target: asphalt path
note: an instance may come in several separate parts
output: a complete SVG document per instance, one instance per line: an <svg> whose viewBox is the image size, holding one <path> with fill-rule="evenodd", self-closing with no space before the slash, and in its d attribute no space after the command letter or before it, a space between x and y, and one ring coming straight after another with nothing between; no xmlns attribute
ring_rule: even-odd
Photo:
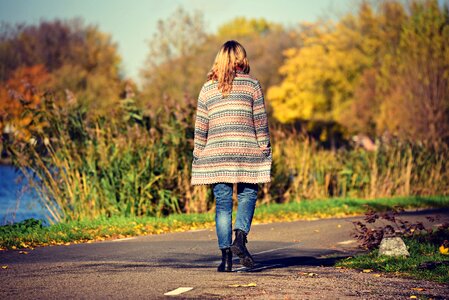
<svg viewBox="0 0 449 300"><path fill-rule="evenodd" d="M215 272L220 258L215 232L211 230L204 230L156 235L65 246L38 247L25 255L13 250L0 252L0 265L9 267L0 270L0 299L155 299L171 297L213 299L220 298L239 299L243 298L276 299L330 299L409 298L414 292L413 287L424 287L421 295L443 300L449 293L447 286L392 276L366 274L359 271L334 268L335 260L350 256L357 252L357 244L350 235L353 229L352 222L361 218L341 218L310 221L301 221L253 225L250 233L248 247L257 263L255 269L247 270L239 264L238 259L234 259L234 273L221 273ZM449 209L407 212L404 219L425 221L425 216L441 216L440 222L449 221ZM177 296L164 296L164 294L182 287L193 288ZM235 285L250 285L249 287Z"/></svg>

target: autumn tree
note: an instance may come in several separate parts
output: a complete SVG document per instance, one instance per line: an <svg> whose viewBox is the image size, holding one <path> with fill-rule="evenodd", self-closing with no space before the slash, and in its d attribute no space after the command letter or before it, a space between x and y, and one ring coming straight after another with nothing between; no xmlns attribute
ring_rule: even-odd
<svg viewBox="0 0 449 300"><path fill-rule="evenodd" d="M144 101L155 104L160 104L167 98L182 100L185 95L196 98L201 87L212 64L219 47L228 40L237 40L242 43L247 50L251 67L251 73L260 80L264 88L279 82L280 76L277 71L283 60L282 53L284 49L294 46L296 41L294 31L284 29L281 25L270 22L262 18L258 19L250 19L243 17L238 17L220 26L215 34L206 33L203 17L199 12L191 14L179 7L168 19L159 21L158 30L149 43L150 49L146 66L142 71L144 85L142 93Z"/></svg>
<svg viewBox="0 0 449 300"><path fill-rule="evenodd" d="M101 114L106 112L119 100L121 80L119 67L121 60L117 52L117 44L112 41L110 35L100 32L95 26L89 26L84 28L82 33L83 43L78 44L71 47L71 54L76 60L65 63L59 68L53 72L53 81L49 84L58 91L67 89L75 93L77 98L88 105L90 109L96 111Z"/></svg>
<svg viewBox="0 0 449 300"><path fill-rule="evenodd" d="M213 60L213 52L205 47L208 36L206 33L202 14L198 12L191 14L179 7L168 19L158 21L157 31L149 42L149 52L145 66L141 71L143 81L142 96L145 105L149 103L155 106L162 104L166 98L176 99L181 102L185 95L192 97L196 97L206 77L207 71Z"/></svg>
<svg viewBox="0 0 449 300"><path fill-rule="evenodd" d="M274 116L284 123L298 120L336 122L345 126L348 131L354 133L360 132L380 135L387 131L401 138L416 141L429 141L435 145L447 139L449 130L448 101L448 12L435 0L412 1L407 7L400 1L390 0L373 4L367 1L361 1L357 14L350 13L334 22L329 21L303 25L300 31L301 47L285 51L286 59L280 71L284 78L280 84L271 88L268 93L268 98L273 103Z"/></svg>
<svg viewBox="0 0 449 300"><path fill-rule="evenodd" d="M377 129L377 119L380 113L380 109L384 96L384 91L389 81L382 77L383 67L386 61L395 60L395 52L398 47L403 24L407 18L404 6L399 1L382 1L374 8L366 2L362 2L358 15L359 31L363 38L362 43L362 48L365 54L372 57L372 63L362 71L360 77L355 83L353 99L350 104L349 109L344 112L340 120L344 126L354 133L364 133L373 136L377 134L381 134Z"/></svg>
<svg viewBox="0 0 449 300"><path fill-rule="evenodd" d="M448 141L449 135L449 16L447 8L441 8L437 0L427 0L425 1L413 1L410 5L410 16L403 25L398 49L394 53L394 59L387 60L383 66L383 78L387 83L384 90L385 98L381 105L381 110L377 120L378 131L381 132L386 130L402 138L437 145L443 141Z"/></svg>
<svg viewBox="0 0 449 300"><path fill-rule="evenodd" d="M332 121L341 121L342 114L349 106L353 99L355 83L358 79L362 70L372 65L372 58L364 53L362 46L362 38L357 29L357 19L350 14L336 24L325 22L303 25L307 27L302 30L304 34L299 37L303 39L302 47L289 49L285 52L286 60L279 72L285 77L280 84L271 88L268 92L268 98L272 104L275 117L282 122L290 122L295 120Z"/></svg>
<svg viewBox="0 0 449 300"><path fill-rule="evenodd" d="M265 89L280 82L281 76L278 71L284 60L283 53L286 49L298 46L297 32L293 29L288 29L278 23L270 22L263 18L254 18L238 17L220 26L215 36L218 45L228 40L237 40L244 46L247 52L251 68L251 73L260 81L263 88Z"/></svg>
<svg viewBox="0 0 449 300"><path fill-rule="evenodd" d="M43 92L41 88L46 84L50 76L43 65L37 65L30 67L19 67L11 74L9 79L0 86L0 133L12 134L16 139L23 141L28 141L31 137L28 128L30 126L36 128L45 124L39 124L29 116L26 111L28 109L34 109L41 104L41 97Z"/></svg>
<svg viewBox="0 0 449 300"><path fill-rule="evenodd" d="M117 52L117 46L112 40L110 36L98 30L97 26L85 25L78 19L67 21L43 21L36 25L26 25L22 24L14 26L6 24L2 25L0 35L0 59L2 68L0 68L0 82L6 82L19 67L32 67L36 65L43 65L47 72L51 75L46 86L63 95L65 89L70 90L79 100L88 104L95 110L100 111L110 107L112 103L118 99L120 82L119 68L120 58Z"/></svg>

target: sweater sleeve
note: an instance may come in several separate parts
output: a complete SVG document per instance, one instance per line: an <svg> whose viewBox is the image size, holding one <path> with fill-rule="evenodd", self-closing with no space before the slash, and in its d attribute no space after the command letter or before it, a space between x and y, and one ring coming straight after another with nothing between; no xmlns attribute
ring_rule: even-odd
<svg viewBox="0 0 449 300"><path fill-rule="evenodd" d="M207 141L209 120L208 117L207 108L205 103L204 94L204 88L202 88L199 95L198 100L196 115L195 123L194 136L194 147L193 154L194 158L198 158L198 157L201 152L205 147Z"/></svg>
<svg viewBox="0 0 449 300"><path fill-rule="evenodd" d="M256 137L259 147L264 148L270 148L270 137L269 132L268 121L264 99L263 92L260 83L257 81L254 88L253 99L254 99L253 106L253 119L256 133Z"/></svg>

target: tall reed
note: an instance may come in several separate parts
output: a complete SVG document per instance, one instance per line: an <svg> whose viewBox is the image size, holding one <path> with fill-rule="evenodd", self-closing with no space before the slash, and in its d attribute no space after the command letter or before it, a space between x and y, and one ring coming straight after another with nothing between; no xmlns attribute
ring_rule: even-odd
<svg viewBox="0 0 449 300"><path fill-rule="evenodd" d="M191 187L190 180L193 141L195 100L184 98L184 106L168 99L162 107L150 107L145 110L137 108L132 98L123 100L106 116L94 116L81 104L58 104L48 95L42 99L41 107L25 109L25 113L34 120L28 129L33 139L28 141L14 140L10 149L15 163L29 179L49 213L53 221L75 220L105 216L159 216L175 213L205 212L214 209L213 197L208 186ZM386 144L379 143L376 151L370 152L358 147L344 148L334 151L326 150L316 141L306 135L289 130L273 122L271 130L273 153L272 183L263 185L260 191L261 203L284 202L333 197L354 197L367 198L414 195L449 194L449 150L443 145L437 150L407 143L393 142Z"/></svg>
<svg viewBox="0 0 449 300"><path fill-rule="evenodd" d="M441 144L439 149L429 148L421 145L392 140L388 143L378 143L376 151L368 151L360 147L342 148L336 151L326 150L319 146L317 142L304 135L299 135L295 133L286 134L276 129L273 133L275 139L273 153L275 166L272 186L277 187L271 193L276 201L290 201L295 200L334 197L347 197L368 198L416 195L447 195L449 191L449 148Z"/></svg>

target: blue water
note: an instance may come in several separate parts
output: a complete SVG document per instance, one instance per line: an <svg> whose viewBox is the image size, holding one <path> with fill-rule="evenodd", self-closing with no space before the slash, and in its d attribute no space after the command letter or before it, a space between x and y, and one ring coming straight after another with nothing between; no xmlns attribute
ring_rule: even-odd
<svg viewBox="0 0 449 300"><path fill-rule="evenodd" d="M0 225L8 224L22 221L29 218L42 219L46 225L48 224L46 210L41 204L40 201L35 192L31 191L21 173L15 170L12 166L4 165L0 165Z"/></svg>

